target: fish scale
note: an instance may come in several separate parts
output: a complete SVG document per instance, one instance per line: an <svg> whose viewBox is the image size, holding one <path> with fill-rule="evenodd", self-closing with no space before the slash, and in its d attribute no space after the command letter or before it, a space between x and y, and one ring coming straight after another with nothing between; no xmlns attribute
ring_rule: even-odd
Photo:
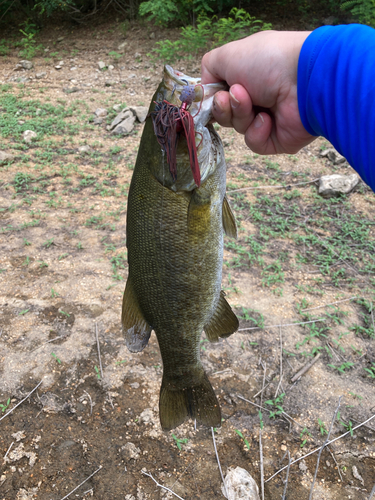
<svg viewBox="0 0 375 500"><path fill-rule="evenodd" d="M163 376L159 406L160 421L163 429L172 429L190 417L205 425L219 426L221 421L220 408L212 387L203 369L200 359L200 340L203 329L211 342L230 335L238 328L238 321L224 297L221 287L224 227L232 236L236 231L234 219L225 196L226 168L221 141L211 125L207 126L209 134L200 132L204 138L197 153L207 160L206 164L199 164L202 181L199 188L195 185L190 171L189 156L183 140L179 140L177 150L177 179L173 178L165 164L165 157L157 141L150 118L147 118L128 195L127 226L127 238L129 273L123 300L122 323L127 346L133 352L141 351L147 344L152 328L156 333L163 362ZM154 97L162 93L164 99L178 98L175 82L180 76L167 66L163 80Z"/></svg>

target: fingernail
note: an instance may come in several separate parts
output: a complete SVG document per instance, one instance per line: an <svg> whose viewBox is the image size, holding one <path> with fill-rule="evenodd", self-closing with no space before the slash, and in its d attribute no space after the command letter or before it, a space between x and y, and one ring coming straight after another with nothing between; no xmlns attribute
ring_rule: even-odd
<svg viewBox="0 0 375 500"><path fill-rule="evenodd" d="M213 106L215 110L216 111L220 113L223 111L223 110L216 96L214 96L213 105Z"/></svg>
<svg viewBox="0 0 375 500"><path fill-rule="evenodd" d="M254 121L254 128L260 128L264 124L264 120L261 114L259 113L256 117Z"/></svg>
<svg viewBox="0 0 375 500"><path fill-rule="evenodd" d="M230 100L231 106L234 110L236 108L240 105L240 101L232 94L231 90L229 91L231 99Z"/></svg>

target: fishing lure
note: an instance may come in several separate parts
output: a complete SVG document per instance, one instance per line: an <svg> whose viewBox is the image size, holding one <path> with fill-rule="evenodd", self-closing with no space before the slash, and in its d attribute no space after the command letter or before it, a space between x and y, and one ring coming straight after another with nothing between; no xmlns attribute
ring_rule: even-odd
<svg viewBox="0 0 375 500"><path fill-rule="evenodd" d="M158 142L166 154L170 172L174 181L177 179L177 161L176 157L178 140L181 135L185 136L187 143L191 169L195 183L199 188L201 182L199 165L197 154L197 147L195 141L194 118L188 110L196 98L195 86L186 85L183 88L179 99L182 103L180 107L176 106L165 100L156 103L155 109L151 114L155 134ZM197 114L201 111L199 107Z"/></svg>

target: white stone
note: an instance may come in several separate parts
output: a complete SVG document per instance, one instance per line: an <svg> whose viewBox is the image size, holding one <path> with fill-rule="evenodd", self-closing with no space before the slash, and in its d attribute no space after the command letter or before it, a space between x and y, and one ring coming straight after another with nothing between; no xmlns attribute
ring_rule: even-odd
<svg viewBox="0 0 375 500"><path fill-rule="evenodd" d="M102 69L106 68L106 65L103 61L99 61L98 64L99 71L100 70L104 70Z"/></svg>
<svg viewBox="0 0 375 500"><path fill-rule="evenodd" d="M335 174L332 175L322 176L319 181L319 194L324 197L332 197L337 196L341 194L346 194L352 191L359 181L359 176L356 174L352 174L347 176Z"/></svg>
<svg viewBox="0 0 375 500"><path fill-rule="evenodd" d="M133 116L133 115L132 111L128 108L126 108L118 114L114 119L110 125L110 129L112 129L123 121L127 118Z"/></svg>
<svg viewBox="0 0 375 500"><path fill-rule="evenodd" d="M229 468L226 476L224 480L225 485L226 486L222 485L222 491L224 496L229 500L259 500L259 490L257 485L255 481L249 473L244 469L240 467L237 467L234 469ZM227 497L225 494L225 489L226 487Z"/></svg>
<svg viewBox="0 0 375 500"><path fill-rule="evenodd" d="M14 160L14 155L1 151L0 152L0 165L5 164Z"/></svg>
<svg viewBox="0 0 375 500"><path fill-rule="evenodd" d="M106 109L104 108L97 108L94 113L97 117L106 117L107 115L108 114Z"/></svg>
<svg viewBox="0 0 375 500"><path fill-rule="evenodd" d="M113 131L112 132L113 134L122 135L128 135L132 131L134 127L135 117L132 113L131 115L115 127Z"/></svg>
<svg viewBox="0 0 375 500"><path fill-rule="evenodd" d="M28 130L26 130L23 134L23 140L27 143L31 143L37 136L37 135L34 131Z"/></svg>
<svg viewBox="0 0 375 500"><path fill-rule="evenodd" d="M133 106L128 108L136 115L137 120L141 123L142 123L146 120L148 112L148 108L144 106Z"/></svg>
<svg viewBox="0 0 375 500"><path fill-rule="evenodd" d="M23 60L19 62L24 69L29 70L33 68L33 63L31 61L25 60Z"/></svg>

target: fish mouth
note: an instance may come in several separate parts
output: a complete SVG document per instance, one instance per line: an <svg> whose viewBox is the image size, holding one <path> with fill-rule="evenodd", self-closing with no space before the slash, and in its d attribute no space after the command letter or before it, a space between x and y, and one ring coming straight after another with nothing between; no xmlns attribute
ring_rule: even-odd
<svg viewBox="0 0 375 500"><path fill-rule="evenodd" d="M220 91L229 89L225 82L210 83L202 85L200 77L196 78L174 69L170 65L165 65L164 70L164 84L171 93L170 102L175 105L180 106L184 100L179 97L186 95L186 87L192 88L193 93L193 97L188 106L189 111L194 118L195 126L199 125L206 126L212 117L211 113L213 96Z"/></svg>

